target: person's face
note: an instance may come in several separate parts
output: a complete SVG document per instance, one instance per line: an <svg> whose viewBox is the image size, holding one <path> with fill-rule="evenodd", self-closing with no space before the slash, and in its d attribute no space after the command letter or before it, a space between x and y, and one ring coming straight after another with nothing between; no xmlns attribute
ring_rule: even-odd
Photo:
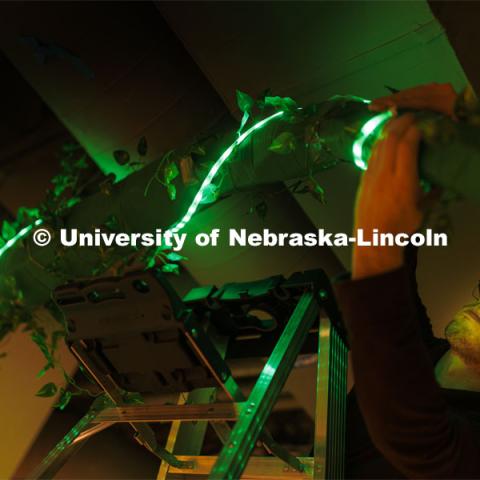
<svg viewBox="0 0 480 480"><path fill-rule="evenodd" d="M445 330L445 335L450 344L453 351L468 365L480 368L480 301L467 305L457 312L453 319L447 326Z"/></svg>

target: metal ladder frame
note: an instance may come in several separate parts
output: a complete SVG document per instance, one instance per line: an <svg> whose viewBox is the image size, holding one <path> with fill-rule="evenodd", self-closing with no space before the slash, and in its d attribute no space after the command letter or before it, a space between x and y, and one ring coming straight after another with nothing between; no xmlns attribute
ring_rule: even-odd
<svg viewBox="0 0 480 480"><path fill-rule="evenodd" d="M347 349L328 317L321 317L318 328L318 360L316 401L314 457L296 458L275 442L264 426L283 387L307 336L320 316L327 291L311 289L303 293L248 398L244 396L227 367L222 365L224 352L219 347L221 341L201 328L194 317L185 320L185 336L202 361L209 368L232 403L210 403L214 398L215 388L201 389L189 393L189 400L196 404L122 406L121 391L110 376L103 373L91 362L80 341L72 346L72 351L104 390L108 398L95 402L91 409L57 445L32 474L32 478L52 478L61 467L90 437L117 422L129 422L135 431L137 440L162 460L157 479L177 478L191 475L195 478L225 479L254 478L308 478L317 480L329 478L343 478L345 423ZM207 421L211 423L225 446L217 457L199 456ZM158 445L153 431L148 424L155 422L173 422L165 449ZM267 457L249 457L258 439L275 456ZM226 422L237 420L231 432ZM183 444L191 454L181 454ZM210 355L219 355L215 362L210 362ZM192 432L192 426L183 422L197 422Z"/></svg>

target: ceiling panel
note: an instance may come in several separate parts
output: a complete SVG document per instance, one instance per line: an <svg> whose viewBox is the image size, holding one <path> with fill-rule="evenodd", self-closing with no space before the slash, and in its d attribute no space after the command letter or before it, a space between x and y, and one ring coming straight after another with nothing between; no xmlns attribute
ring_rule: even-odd
<svg viewBox="0 0 480 480"><path fill-rule="evenodd" d="M277 95L288 95L303 103L322 100L333 94L349 93L369 97L384 93L384 85L402 88L419 82L436 81L453 81L456 86L462 86L466 79L440 26L433 16L426 2L355 1L310 2L286 1L282 2L157 2L159 9L197 63L233 112L237 110L235 102L235 89L241 89L255 96L268 87Z"/></svg>

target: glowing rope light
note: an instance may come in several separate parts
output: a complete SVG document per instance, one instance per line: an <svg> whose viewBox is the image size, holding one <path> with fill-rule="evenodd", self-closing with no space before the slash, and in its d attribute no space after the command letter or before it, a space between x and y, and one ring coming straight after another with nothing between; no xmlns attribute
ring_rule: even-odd
<svg viewBox="0 0 480 480"><path fill-rule="evenodd" d="M352 151L355 165L363 170L367 170L367 164L363 158L363 146L368 138L375 133L380 132L383 126L393 115L391 111L386 111L369 119L361 128L359 135L353 144Z"/></svg>
<svg viewBox="0 0 480 480"><path fill-rule="evenodd" d="M223 164L230 156L236 147L242 143L250 134L259 129L275 118L279 117L285 113L281 111L268 117L257 123L238 137L224 152L214 164L205 178L199 190L195 196L187 212L179 222L169 229L173 234L182 229L189 222L196 211L203 197L204 190L210 185ZM6 242L0 249L0 257L20 240L27 236L35 227L43 223L43 219L38 219L33 223L23 228L13 237Z"/></svg>
<svg viewBox="0 0 480 480"><path fill-rule="evenodd" d="M214 164L203 181L201 186L184 216L175 224L167 230L172 233L176 233L185 227L197 210L202 200L204 192L212 182L214 178L224 163L231 155L235 149L240 144L256 130L260 129L272 120L283 115L284 111L280 111L260 121L247 130L238 137L223 153Z"/></svg>
<svg viewBox="0 0 480 480"><path fill-rule="evenodd" d="M175 233L183 229L193 216L197 210L202 200L205 191L211 184L217 173L225 162L239 145L255 131L261 128L274 119L283 115L284 111L280 111L258 122L238 137L223 153L214 164L203 181L201 186L184 216L177 223L170 227L167 231ZM352 149L355 165L366 171L367 165L363 158L363 146L367 139L375 132L381 128L392 115L391 111L387 111L373 117L366 122L362 127L359 135L353 145ZM36 227L43 223L43 219L37 219L34 223L21 229L16 235L6 242L4 246L0 248L0 257L20 240L25 237ZM370 101L366 99L359 99L364 103L368 104Z"/></svg>
<svg viewBox="0 0 480 480"><path fill-rule="evenodd" d="M195 213L203 197L204 190L210 185L223 164L230 156L238 145L239 145L256 130L260 129L272 120L284 114L284 112L280 111L262 120L240 135L224 152L214 164L205 178L186 213L181 220L168 230L175 233L185 227ZM20 240L25 237L37 226L43 223L43 219L37 219L34 223L23 228L13 237L6 242L0 249L0 257Z"/></svg>
<svg viewBox="0 0 480 480"><path fill-rule="evenodd" d="M34 223L27 226L23 228L13 237L6 242L0 249L0 257L8 250L14 246L18 241L25 237L30 233L33 228L42 224L43 220L38 218Z"/></svg>

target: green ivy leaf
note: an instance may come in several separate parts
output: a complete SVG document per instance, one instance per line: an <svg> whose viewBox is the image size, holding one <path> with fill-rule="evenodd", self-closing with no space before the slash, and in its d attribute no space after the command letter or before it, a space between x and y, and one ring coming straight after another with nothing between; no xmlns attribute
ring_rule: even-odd
<svg viewBox="0 0 480 480"><path fill-rule="evenodd" d="M113 152L113 154L114 158L117 163L122 166L128 164L130 160L130 156L128 152L124 150L117 150Z"/></svg>
<svg viewBox="0 0 480 480"><path fill-rule="evenodd" d="M307 181L307 186L311 195L318 201L322 204L326 204L325 196L325 192L324 190L313 177L309 177L311 178Z"/></svg>
<svg viewBox="0 0 480 480"><path fill-rule="evenodd" d="M167 186L167 192L169 197L172 201L176 199L176 186L170 183Z"/></svg>
<svg viewBox="0 0 480 480"><path fill-rule="evenodd" d="M273 96L272 95L272 91L270 87L261 92L258 96L257 99L257 103L259 107L259 108L263 109L265 106L265 98Z"/></svg>
<svg viewBox="0 0 480 480"><path fill-rule="evenodd" d="M37 378L39 378L43 377L48 370L52 368L53 368L53 363L52 365L49 361L39 372L38 371Z"/></svg>
<svg viewBox="0 0 480 480"><path fill-rule="evenodd" d="M50 397L54 396L57 392L57 387L54 383L50 382L41 387L36 394L36 396L41 397Z"/></svg>
<svg viewBox="0 0 480 480"><path fill-rule="evenodd" d="M161 269L162 271L163 272L168 273L172 273L179 274L179 265L177 264L164 264Z"/></svg>
<svg viewBox="0 0 480 480"><path fill-rule="evenodd" d="M237 104L240 110L244 113L250 113L255 103L255 101L247 94L238 90L237 89L236 94Z"/></svg>
<svg viewBox="0 0 480 480"><path fill-rule="evenodd" d="M32 208L20 207L17 212L17 224L22 225L30 224L32 221L38 219L40 215L39 210L38 208Z"/></svg>
<svg viewBox="0 0 480 480"><path fill-rule="evenodd" d="M9 221L4 220L2 228L2 235L3 239L7 241L14 237L16 235L16 231L13 225L8 222Z"/></svg>
<svg viewBox="0 0 480 480"><path fill-rule="evenodd" d="M170 184L179 174L179 170L175 162L171 161L165 166L164 173L164 177L165 183Z"/></svg>
<svg viewBox="0 0 480 480"><path fill-rule="evenodd" d="M281 154L284 155L292 153L296 148L296 140L294 135L290 132L283 132L274 139L268 150L273 152L277 154Z"/></svg>
<svg viewBox="0 0 480 480"><path fill-rule="evenodd" d="M240 126L238 130L237 131L237 135L240 136L250 116L249 112L245 111L243 114Z"/></svg>
<svg viewBox="0 0 480 480"><path fill-rule="evenodd" d="M264 100L265 106L271 106L276 109L290 113L294 113L298 111L298 106L296 102L292 98L288 97L271 96L267 96Z"/></svg>
<svg viewBox="0 0 480 480"><path fill-rule="evenodd" d="M154 256L150 258L147 263L146 266L147 269L154 267L156 263L156 260Z"/></svg>
<svg viewBox="0 0 480 480"><path fill-rule="evenodd" d="M66 208L70 208L79 203L80 203L81 199L78 197L72 197L68 199L65 204Z"/></svg>
<svg viewBox="0 0 480 480"><path fill-rule="evenodd" d="M137 151L140 156L146 156L148 148L148 146L147 141L145 136L142 136L139 141L138 145L137 146Z"/></svg>
<svg viewBox="0 0 480 480"><path fill-rule="evenodd" d="M69 391L62 388L60 397L58 401L54 406L54 408L57 408L62 411L69 403L72 397L72 392Z"/></svg>
<svg viewBox="0 0 480 480"><path fill-rule="evenodd" d="M65 190L71 185L72 181L72 179L70 175L62 174L56 175L58 176L53 177L51 181L54 186L53 195L56 198L60 197Z"/></svg>
<svg viewBox="0 0 480 480"><path fill-rule="evenodd" d="M166 255L166 257L167 259L172 262L177 262L183 260L187 260L187 258L175 252L171 252Z"/></svg>
<svg viewBox="0 0 480 480"><path fill-rule="evenodd" d="M52 357L48 348L46 341L46 337L45 333L38 329L32 333L31 337L34 343L36 343L39 348L45 357L48 361L48 362L52 362Z"/></svg>

